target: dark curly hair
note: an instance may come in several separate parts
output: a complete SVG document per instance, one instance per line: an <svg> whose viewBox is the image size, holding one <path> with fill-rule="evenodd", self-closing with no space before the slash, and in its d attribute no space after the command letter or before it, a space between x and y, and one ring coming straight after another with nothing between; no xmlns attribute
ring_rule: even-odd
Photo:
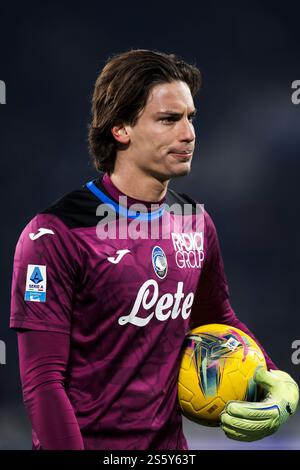
<svg viewBox="0 0 300 470"><path fill-rule="evenodd" d="M178 80L185 82L189 87L193 97L197 93L201 85L201 75L198 68L183 61L174 55L148 50L131 50L111 57L107 62L96 81L92 101L92 117L89 129L89 143L90 151L95 168L99 171L113 172L117 150L124 147L114 139L111 130L113 126L121 124L134 125L137 121L139 115L145 106L151 89L156 85L163 83L168 83Z"/></svg>

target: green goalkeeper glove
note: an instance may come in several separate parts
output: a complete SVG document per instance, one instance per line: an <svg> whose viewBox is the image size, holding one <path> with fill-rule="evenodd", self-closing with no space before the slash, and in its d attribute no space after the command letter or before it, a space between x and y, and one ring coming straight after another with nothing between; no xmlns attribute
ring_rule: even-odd
<svg viewBox="0 0 300 470"><path fill-rule="evenodd" d="M228 402L224 410L221 414L221 426L227 436L232 439L243 441L252 441L264 438L276 432L281 425L286 422L289 416L295 413L299 398L299 390L298 386L288 373L277 370L267 371L261 366L257 368L253 380L268 392L264 400L260 402L254 402L232 401Z"/></svg>

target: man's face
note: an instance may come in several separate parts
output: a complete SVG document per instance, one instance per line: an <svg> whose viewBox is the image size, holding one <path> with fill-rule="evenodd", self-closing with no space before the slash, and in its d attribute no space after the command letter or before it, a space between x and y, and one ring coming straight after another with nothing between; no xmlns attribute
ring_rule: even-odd
<svg viewBox="0 0 300 470"><path fill-rule="evenodd" d="M150 92L146 105L134 126L125 126L130 139L129 148L129 154L125 157L131 159L131 163L138 166L144 172L152 175L162 181L175 177L181 176L189 173L195 144L195 133L192 121L195 114L195 109L192 96L188 85L180 80L175 82L156 85Z"/></svg>

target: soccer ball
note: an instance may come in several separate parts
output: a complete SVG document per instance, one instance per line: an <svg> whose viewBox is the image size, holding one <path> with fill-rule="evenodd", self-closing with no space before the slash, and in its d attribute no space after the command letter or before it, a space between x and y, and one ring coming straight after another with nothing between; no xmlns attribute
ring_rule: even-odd
<svg viewBox="0 0 300 470"><path fill-rule="evenodd" d="M179 403L183 414L192 421L209 426L218 426L220 421L220 414L229 400L236 400L257 401L260 391L252 378L258 365L266 368L265 358L260 348L250 336L237 328L228 325L218 324L210 324L195 328L189 332L185 340L178 381L178 393Z"/></svg>

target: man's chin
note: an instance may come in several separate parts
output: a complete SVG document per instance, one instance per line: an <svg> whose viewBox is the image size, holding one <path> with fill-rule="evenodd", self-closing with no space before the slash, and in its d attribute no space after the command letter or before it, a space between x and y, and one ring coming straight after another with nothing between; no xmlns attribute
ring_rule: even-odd
<svg viewBox="0 0 300 470"><path fill-rule="evenodd" d="M172 170L172 174L170 177L170 178L174 178L184 176L189 174L191 170L191 162L185 162L178 165L178 166L174 168L173 166Z"/></svg>
<svg viewBox="0 0 300 470"><path fill-rule="evenodd" d="M151 172L154 177L163 182L163 181L167 181L172 179L181 177L189 174L191 170L191 163L190 161L188 162L183 162L179 164L170 166L167 169L166 167L161 171L153 171Z"/></svg>

